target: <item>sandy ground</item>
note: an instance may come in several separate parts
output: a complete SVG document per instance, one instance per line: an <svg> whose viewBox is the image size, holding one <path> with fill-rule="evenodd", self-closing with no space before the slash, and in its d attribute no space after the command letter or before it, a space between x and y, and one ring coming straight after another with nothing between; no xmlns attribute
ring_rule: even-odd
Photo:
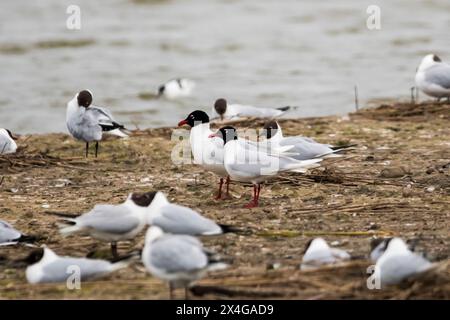
<svg viewBox="0 0 450 320"><path fill-rule="evenodd" d="M59 234L57 224L59 218L55 213L78 214L88 211L97 203L121 203L131 191L163 190L172 201L194 208L221 223L244 227L247 233L203 238L205 245L233 260L228 270L213 273L197 283L193 297L212 299L278 298L297 299L450 298L450 205L450 104L399 104L360 111L347 117L325 117L279 121L286 135L301 134L332 144L357 143L357 147L342 158L323 161L323 166L304 175L286 174L263 187L260 208L249 210L241 207L250 200L251 188L232 183L233 200L213 201L218 179L194 165L174 166L169 157L175 142L170 142L171 128L136 130L129 140L109 140L102 143L99 158L83 158L84 145L63 134L22 136L18 142L21 150L14 156L0 156L0 218L8 221L25 233L39 236L38 245L46 244L60 255L110 257L109 246L86 237L74 236L63 239ZM0 247L0 299L166 299L168 295L167 285L145 273L142 265L137 263L106 278L93 282L82 282L82 290L69 290L63 285L28 285L25 279L25 266L18 261L33 249L23 245ZM414 244L418 252L426 252L428 259L438 262L433 271L399 285L381 290L369 290L366 285L368 261L362 257L367 256L371 238L383 236L400 236ZM299 267L306 242L317 235L360 258L340 266L328 267L316 271L300 272ZM143 246L142 234L135 241L120 243L119 248L121 254ZM259 128L264 122L260 120L250 119L236 124L240 127Z"/></svg>

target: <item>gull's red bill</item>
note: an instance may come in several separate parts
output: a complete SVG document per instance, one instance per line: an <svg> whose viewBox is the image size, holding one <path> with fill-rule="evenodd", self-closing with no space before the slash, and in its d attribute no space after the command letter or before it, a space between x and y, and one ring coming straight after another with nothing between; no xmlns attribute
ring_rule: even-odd
<svg viewBox="0 0 450 320"><path fill-rule="evenodd" d="M183 120L178 123L178 127L180 127L184 125L188 124L187 120Z"/></svg>

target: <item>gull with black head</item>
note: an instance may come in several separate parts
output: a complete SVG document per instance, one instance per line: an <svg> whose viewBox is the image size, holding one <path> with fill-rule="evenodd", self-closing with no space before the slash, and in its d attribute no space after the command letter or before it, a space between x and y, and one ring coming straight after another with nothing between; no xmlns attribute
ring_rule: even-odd
<svg viewBox="0 0 450 320"><path fill-rule="evenodd" d="M65 256L60 256L50 249L46 247L35 249L25 260L28 266L25 273L27 281L32 284L45 283L60 283L67 282L68 278L75 272L79 272L80 281L92 280L109 274L113 272L127 267L136 257L132 256L120 261L114 263L104 260L96 259L80 258Z"/></svg>
<svg viewBox="0 0 450 320"><path fill-rule="evenodd" d="M220 178L218 194L214 199L227 199L231 197L229 193L229 187L230 179L224 167L223 161L223 142L218 139L210 139L209 136L214 133L210 128L210 119L206 112L199 110L195 110L189 114L186 118L178 123L178 127L185 125L187 125L191 128L190 133L190 145L194 163L201 166L208 171L212 172ZM224 179L226 179L226 193L222 195L222 188L224 183Z"/></svg>
<svg viewBox="0 0 450 320"><path fill-rule="evenodd" d="M150 192L146 193L133 193L129 195L125 202L118 205L103 204L97 205L90 211L76 218L67 218L63 220L71 226L64 225L60 232L64 235L68 235L76 233L90 236L95 239L111 243L111 249L113 257L118 257L117 248L117 242L121 241L134 239L137 234L143 230L147 223L147 216L148 208L156 194L155 192Z"/></svg>
<svg viewBox="0 0 450 320"><path fill-rule="evenodd" d="M105 108L92 105L93 98L92 93L88 90L83 90L76 94L74 98L67 103L66 122L69 133L76 139L86 142L86 157L88 157L89 142L95 142L95 156L97 157L98 153L99 143L102 139L104 133L106 133L124 138L129 136L124 131L126 130L123 125L115 121L110 111Z"/></svg>
<svg viewBox="0 0 450 320"><path fill-rule="evenodd" d="M265 181L275 177L281 173L287 171L305 173L307 169L319 166L318 163L323 159L313 159L300 161L278 153L268 153L267 150L262 150L238 139L236 128L229 126L221 127L216 133L210 135L211 138L219 138L224 145L223 150L224 167L230 178L234 181L244 182L253 184L253 198L250 203L246 205L246 208L258 207L259 196L261 188L261 184Z"/></svg>
<svg viewBox="0 0 450 320"><path fill-rule="evenodd" d="M214 117L218 116L221 120L230 119L240 118L245 117L268 118L272 118L281 116L289 110L294 108L289 106L277 108L260 108L252 106L247 105L235 104L228 104L226 99L221 98L216 100L212 109L212 114Z"/></svg>
<svg viewBox="0 0 450 320"><path fill-rule="evenodd" d="M292 158L299 160L306 160L316 158L323 158L340 157L336 153L343 151L356 145L333 146L329 144L324 144L316 142L314 139L308 137L296 136L284 137L280 126L277 121L272 120L266 123L262 131L269 145L273 148L279 148L289 146L293 146L289 150Z"/></svg>

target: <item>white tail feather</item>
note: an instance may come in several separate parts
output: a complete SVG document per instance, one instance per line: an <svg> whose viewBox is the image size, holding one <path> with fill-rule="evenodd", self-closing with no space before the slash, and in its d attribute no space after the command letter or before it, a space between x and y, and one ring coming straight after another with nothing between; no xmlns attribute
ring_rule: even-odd
<svg viewBox="0 0 450 320"><path fill-rule="evenodd" d="M121 130L119 129L115 129L113 130L104 132L104 133L113 135L118 136L124 138L130 137L128 135Z"/></svg>
<svg viewBox="0 0 450 320"><path fill-rule="evenodd" d="M228 266L228 264L221 262L217 262L219 263L212 263L212 264L208 266L208 271L217 271L226 269Z"/></svg>
<svg viewBox="0 0 450 320"><path fill-rule="evenodd" d="M285 170L290 171L302 173L306 173L308 168L309 169L310 169L318 167L321 165L317 163L323 160L321 159L308 159L310 160L306 160L298 161L289 165Z"/></svg>
<svg viewBox="0 0 450 320"><path fill-rule="evenodd" d="M62 236L68 236L72 234L80 231L80 227L77 225L70 226L60 225L61 229L59 230Z"/></svg>

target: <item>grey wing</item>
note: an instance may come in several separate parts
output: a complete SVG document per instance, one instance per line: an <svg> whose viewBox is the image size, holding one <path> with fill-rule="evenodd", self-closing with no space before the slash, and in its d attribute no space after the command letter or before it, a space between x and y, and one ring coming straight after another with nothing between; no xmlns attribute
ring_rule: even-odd
<svg viewBox="0 0 450 320"><path fill-rule="evenodd" d="M428 81L438 85L446 89L450 89L450 65L444 64L439 64L437 65L432 67L426 71L425 75L425 79Z"/></svg>
<svg viewBox="0 0 450 320"><path fill-rule="evenodd" d="M283 139L280 143L280 145L295 145L290 151L298 154L291 157L300 160L305 160L314 158L321 155L327 154L334 151L329 147L329 145L318 143L313 140L305 139L302 137L290 137Z"/></svg>
<svg viewBox="0 0 450 320"><path fill-rule="evenodd" d="M152 245L150 259L150 263L157 268L164 270L169 273L184 272L191 272L200 270L206 268L208 264L208 259L202 247L190 241L186 241L185 237L172 236L168 236L155 241Z"/></svg>
<svg viewBox="0 0 450 320"><path fill-rule="evenodd" d="M94 113L95 113L98 118L106 121L108 120L112 122L114 119L110 111L105 108L100 107L96 106L92 106L87 109L90 110Z"/></svg>
<svg viewBox="0 0 450 320"><path fill-rule="evenodd" d="M202 216L192 209L182 206L174 204L168 204L161 208L161 215L156 217L152 220L152 224L156 225L163 229L167 233L192 235L213 234L221 234L221 228L213 221Z"/></svg>
<svg viewBox="0 0 450 320"><path fill-rule="evenodd" d="M237 157L233 162L227 164L228 167L233 171L243 177L249 178L254 177L258 177L262 175L271 175L277 172L279 167L279 157L272 155L270 155L263 151L258 151L256 147L244 142L239 142L235 153Z"/></svg>
<svg viewBox="0 0 450 320"><path fill-rule="evenodd" d="M125 234L135 229L140 225L140 221L137 217L133 215L130 209L124 206L104 205L96 205L93 210L77 219L83 226L104 232L116 234Z"/></svg>
<svg viewBox="0 0 450 320"><path fill-rule="evenodd" d="M8 223L5 221L0 220L0 243L8 242L11 241L19 239L21 237L21 233L15 229Z"/></svg>
<svg viewBox="0 0 450 320"><path fill-rule="evenodd" d="M79 270L81 278L81 280L91 279L102 275L111 271L111 265L108 261L79 258L62 257L42 267L43 274L41 282L65 282L69 276L73 274Z"/></svg>

